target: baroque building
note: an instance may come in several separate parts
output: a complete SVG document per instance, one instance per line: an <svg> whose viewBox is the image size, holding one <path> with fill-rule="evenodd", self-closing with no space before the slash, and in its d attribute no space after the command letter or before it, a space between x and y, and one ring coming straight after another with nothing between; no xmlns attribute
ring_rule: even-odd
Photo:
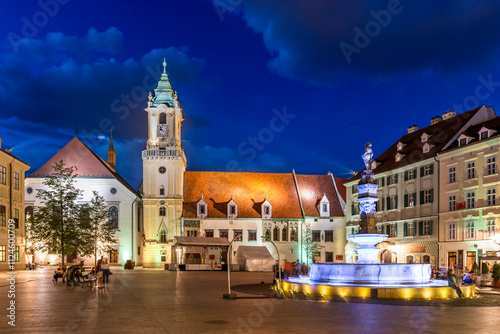
<svg viewBox="0 0 500 334"><path fill-rule="evenodd" d="M26 244L24 206L24 182L26 170L29 170L30 166L10 153L10 150L1 148L2 141L0 138L0 271L15 270L25 269L25 248ZM13 249L8 246L12 244ZM13 226L9 222L13 222Z"/></svg>
<svg viewBox="0 0 500 334"><path fill-rule="evenodd" d="M452 110L442 116L437 116L431 119L431 125L421 129L415 125L408 128L407 133L376 158L375 179L379 186L376 218L378 231L389 235L387 241L380 245L381 250L380 257L381 262L416 263L430 263L432 267L437 267L440 262L438 246L440 199L440 165L437 154L451 146L465 130L472 125L478 124L494 117L493 108L482 106L458 115ZM355 233L360 221L357 199L356 188L360 173L345 183L347 191L346 216L346 227L347 235ZM354 262L355 256L354 247L350 241L346 247L347 261Z"/></svg>

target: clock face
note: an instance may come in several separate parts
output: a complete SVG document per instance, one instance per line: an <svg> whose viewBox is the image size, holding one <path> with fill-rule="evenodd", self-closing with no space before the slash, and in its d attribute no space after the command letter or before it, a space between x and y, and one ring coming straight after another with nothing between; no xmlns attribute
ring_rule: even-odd
<svg viewBox="0 0 500 334"><path fill-rule="evenodd" d="M158 125L157 130L157 136L160 137L168 137L168 126L166 125Z"/></svg>

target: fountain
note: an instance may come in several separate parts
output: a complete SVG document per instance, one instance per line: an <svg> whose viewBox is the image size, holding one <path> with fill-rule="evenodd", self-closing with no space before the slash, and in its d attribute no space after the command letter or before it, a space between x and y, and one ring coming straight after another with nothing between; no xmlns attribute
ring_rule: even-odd
<svg viewBox="0 0 500 334"><path fill-rule="evenodd" d="M380 251L376 245L385 240L388 236L377 232L375 228L376 222L375 216L378 186L374 180L375 163L371 143L366 143L365 152L362 156L366 167L357 186L360 211L360 229L357 234L349 235L349 239L360 246L356 248L357 254L357 262L352 264L340 263L333 263L311 264L308 278L291 278L283 285L284 289L289 288L293 291L300 288L309 293L317 292L322 295L326 294L343 296L385 298L449 298L458 297L454 291L448 287L446 281L430 281L431 271L430 264L414 264L382 263L378 260ZM464 295L469 296L474 296L474 286L463 289Z"/></svg>

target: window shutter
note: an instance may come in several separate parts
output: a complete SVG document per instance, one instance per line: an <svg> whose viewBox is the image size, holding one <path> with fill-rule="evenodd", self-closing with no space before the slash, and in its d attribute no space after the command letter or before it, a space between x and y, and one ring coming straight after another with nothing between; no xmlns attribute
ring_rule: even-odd
<svg viewBox="0 0 500 334"><path fill-rule="evenodd" d="M388 185L392 184L390 182L390 176L388 176L387 179L387 185Z"/></svg>
<svg viewBox="0 0 500 334"><path fill-rule="evenodd" d="M415 168L413 172L413 175L415 179L417 176L417 169Z"/></svg>
<svg viewBox="0 0 500 334"><path fill-rule="evenodd" d="M408 194L405 194L404 197L404 206L405 208L408 207Z"/></svg>
<svg viewBox="0 0 500 334"><path fill-rule="evenodd" d="M416 234L416 222L411 223L413 224L413 236L417 235Z"/></svg>
<svg viewBox="0 0 500 334"><path fill-rule="evenodd" d="M419 224L419 235L423 235L423 221L420 221Z"/></svg>
<svg viewBox="0 0 500 334"><path fill-rule="evenodd" d="M381 211L385 210L384 209L384 199L382 196L381 202L382 200L381 207Z"/></svg>
<svg viewBox="0 0 500 334"><path fill-rule="evenodd" d="M395 184L399 183L398 182L398 174L396 174L395 177Z"/></svg>
<svg viewBox="0 0 500 334"><path fill-rule="evenodd" d="M424 204L424 191L420 191L420 203L421 205Z"/></svg>
<svg viewBox="0 0 500 334"><path fill-rule="evenodd" d="M386 197L386 206L387 210L388 210L392 209L390 207L390 197Z"/></svg>
<svg viewBox="0 0 500 334"><path fill-rule="evenodd" d="M407 236L408 234L407 229L408 231L408 223L404 223L404 236Z"/></svg>
<svg viewBox="0 0 500 334"><path fill-rule="evenodd" d="M398 230L397 223L393 224L395 225L395 235L397 238L398 234Z"/></svg>
<svg viewBox="0 0 500 334"><path fill-rule="evenodd" d="M382 181L382 187L385 186L385 178L382 177L381 179Z"/></svg>
<svg viewBox="0 0 500 334"><path fill-rule="evenodd" d="M430 203L433 203L433 189L431 189L430 192Z"/></svg>
<svg viewBox="0 0 500 334"><path fill-rule="evenodd" d="M408 179L408 171L405 171L404 176L404 181L407 181Z"/></svg>
<svg viewBox="0 0 500 334"><path fill-rule="evenodd" d="M421 167L420 170L420 176L423 177L424 175L424 167Z"/></svg>
<svg viewBox="0 0 500 334"><path fill-rule="evenodd" d="M433 173L433 169L434 165L432 163L430 166L430 175L434 174Z"/></svg>
<svg viewBox="0 0 500 334"><path fill-rule="evenodd" d="M351 215L354 215L354 204L352 204L351 207Z"/></svg>
<svg viewBox="0 0 500 334"><path fill-rule="evenodd" d="M397 209L398 207L398 196L395 196L395 208L393 209Z"/></svg>
<svg viewBox="0 0 500 334"><path fill-rule="evenodd" d="M432 235L432 229L433 221L431 221L433 220L429 221L429 235Z"/></svg>

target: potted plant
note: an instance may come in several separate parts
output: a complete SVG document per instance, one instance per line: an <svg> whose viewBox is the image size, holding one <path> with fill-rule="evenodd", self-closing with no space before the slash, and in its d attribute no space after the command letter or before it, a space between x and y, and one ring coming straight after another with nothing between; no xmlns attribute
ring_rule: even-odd
<svg viewBox="0 0 500 334"><path fill-rule="evenodd" d="M133 270L134 268L134 264L132 260L127 260L124 266L124 269Z"/></svg>
<svg viewBox="0 0 500 334"><path fill-rule="evenodd" d="M493 287L496 288L500 288L500 265L499 263L495 263L493 267L492 277L493 283Z"/></svg>

